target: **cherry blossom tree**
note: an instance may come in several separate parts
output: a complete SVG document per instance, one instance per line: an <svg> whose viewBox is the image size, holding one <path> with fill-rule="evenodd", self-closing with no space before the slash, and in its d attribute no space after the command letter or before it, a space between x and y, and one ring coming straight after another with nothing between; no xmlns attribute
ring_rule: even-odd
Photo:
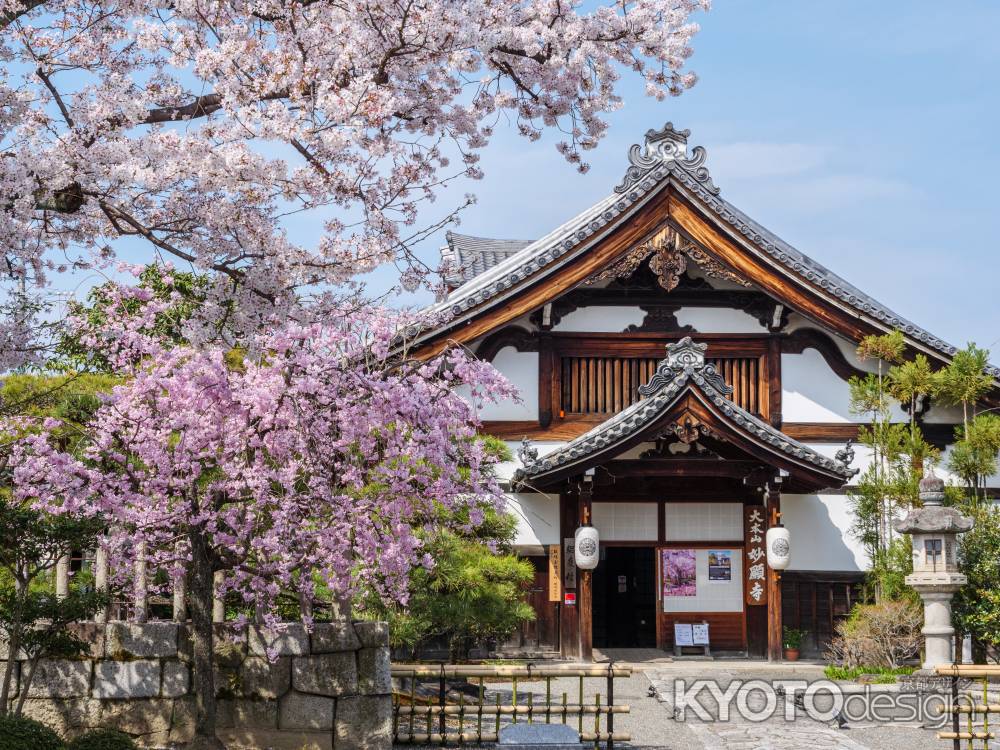
<svg viewBox="0 0 1000 750"><path fill-rule="evenodd" d="M132 376L114 389L92 421L87 440L72 454L54 437L60 425L54 419L24 430L25 418L10 420L4 432L22 435L8 447L15 497L48 512L99 516L109 524L108 550L120 584L127 586L138 558L144 559L151 581L158 570L187 583L194 650L194 688L198 709L196 748L216 748L212 610L215 574L222 573L220 593L239 602L266 625L278 626L278 594L294 590L311 602L318 584L335 596L348 596L360 588L405 603L409 573L414 565L431 565L413 529L442 518L462 516L480 524L484 510L502 497L491 472L492 457L476 437L476 404L484 398L509 398L512 389L491 367L456 350L430 361L412 362L398 355L397 318L364 310L332 316L333 325L288 326L260 337L258 357L237 360L221 347L162 346L142 333L143 326L109 321L111 329L133 332L113 341L101 352ZM141 310L147 321L155 319L157 304L152 302Z"/></svg>
<svg viewBox="0 0 1000 750"><path fill-rule="evenodd" d="M305 291L341 285L384 263L397 263L405 286L417 285L427 270L412 252L413 243L453 218L461 200L420 222L419 212L455 178L479 178L478 157L500 122L509 121L530 141L549 128L564 134L556 147L584 171L583 152L596 146L606 131L605 115L621 105L617 90L623 72L642 77L651 96L678 94L695 81L685 67L696 26L688 18L709 0L620 0L583 5L555 0L349 0L114 0L0 0L0 241L11 283L43 286L55 272L86 271L113 261L125 247L131 260L172 259L215 274L202 316L242 333L256 329L261 318L284 317ZM0 329L0 341L21 342L28 320L12 319ZM318 228L308 243L291 240L288 227L307 220Z"/></svg>

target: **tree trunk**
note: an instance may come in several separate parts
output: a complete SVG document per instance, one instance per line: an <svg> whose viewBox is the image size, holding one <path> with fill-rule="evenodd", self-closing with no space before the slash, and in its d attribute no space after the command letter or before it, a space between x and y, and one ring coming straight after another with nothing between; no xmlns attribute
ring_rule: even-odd
<svg viewBox="0 0 1000 750"><path fill-rule="evenodd" d="M22 713L25 700L36 670L40 655L37 655L27 663L27 674L23 675L19 689L19 697L13 713L14 717L20 717Z"/></svg>
<svg viewBox="0 0 1000 750"><path fill-rule="evenodd" d="M202 529L192 528L189 535L191 544L191 566L189 572L189 596L193 653L193 682L196 710L195 737L189 750L225 750L224 746L216 736L216 719L217 709L213 670L214 654L212 609L213 605L214 576L208 553L207 543Z"/></svg>
<svg viewBox="0 0 1000 750"><path fill-rule="evenodd" d="M5 667L2 688L0 688L0 716L5 716L7 713L8 702L13 675L13 671L16 664L16 656L17 652L20 648L20 641L16 625L12 637L8 644L8 657Z"/></svg>

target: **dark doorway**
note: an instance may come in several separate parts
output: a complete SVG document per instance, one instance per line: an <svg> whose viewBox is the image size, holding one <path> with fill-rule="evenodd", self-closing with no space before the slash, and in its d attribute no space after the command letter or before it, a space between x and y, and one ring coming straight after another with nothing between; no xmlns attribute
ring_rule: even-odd
<svg viewBox="0 0 1000 750"><path fill-rule="evenodd" d="M602 547L600 562L593 574L593 645L599 648L651 648L656 646L655 550L651 547Z"/></svg>

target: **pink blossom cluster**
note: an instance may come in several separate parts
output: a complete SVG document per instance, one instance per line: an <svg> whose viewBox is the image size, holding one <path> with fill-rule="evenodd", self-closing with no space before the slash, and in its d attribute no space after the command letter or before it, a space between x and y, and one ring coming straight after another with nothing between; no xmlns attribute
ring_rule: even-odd
<svg viewBox="0 0 1000 750"><path fill-rule="evenodd" d="M419 221L420 210L457 177L480 177L479 151L489 143L496 122L508 117L532 141L549 128L564 134L556 148L584 171L582 155L606 134L605 115L621 106L617 85L624 70L641 76L654 97L679 93L695 81L685 67L696 26L688 18L709 0L619 0L584 4L559 0L458 0L316 2L308 0L116 0L58 0L43 3L2 0L0 4L0 193L0 243L13 277L44 285L51 272L112 264L127 237L129 255L148 261L169 257L201 271L214 271L218 282L203 312L254 329L257 313L285 315L302 289L344 284L384 263L398 263L406 287L418 285L428 270L412 253L412 244L435 227ZM309 240L292 240L287 228L304 219L318 227Z"/></svg>
<svg viewBox="0 0 1000 750"><path fill-rule="evenodd" d="M181 577L189 565L192 530L207 538L211 566L224 574L223 593L231 591L270 622L277 621L276 600L282 590L313 597L318 584L336 595L348 595L360 585L373 586L385 596L405 601L408 575L413 565L427 564L415 529L450 516L444 510L479 509L502 501L489 456L476 436L476 400L511 397L512 388L491 366L453 350L431 361L411 361L399 355L397 315L361 308L334 316L326 326L289 324L256 340L256 356L238 356L219 347L161 346L131 330L120 364L131 367L131 377L108 396L94 418L83 447L70 455L50 435L58 423L51 419L26 431L24 418L9 419L2 432L21 435L7 448L15 496L51 512L97 514L108 521L108 545L119 580L126 582L141 554L149 569ZM108 324L118 332L128 327L113 319Z"/></svg>

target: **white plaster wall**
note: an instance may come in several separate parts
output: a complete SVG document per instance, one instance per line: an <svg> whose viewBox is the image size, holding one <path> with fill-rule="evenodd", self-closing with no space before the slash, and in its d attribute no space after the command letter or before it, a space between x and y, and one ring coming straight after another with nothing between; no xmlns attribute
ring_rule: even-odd
<svg viewBox="0 0 1000 750"><path fill-rule="evenodd" d="M560 544L559 517L559 496L534 493L509 493L507 497L507 511L515 515L518 523L514 545L519 548L544 546L550 544Z"/></svg>
<svg viewBox="0 0 1000 750"><path fill-rule="evenodd" d="M782 493L781 500L782 521L791 533L791 558L790 569L798 571L861 571L866 569L868 562L867 556L861 546L849 532L853 519L847 495L798 495Z"/></svg>
<svg viewBox="0 0 1000 750"><path fill-rule="evenodd" d="M850 385L836 374L817 350L808 347L800 354L781 354L782 398L782 419L786 422L828 422L832 423L865 422L865 415L852 414L850 410ZM908 421L908 415L895 403L890 410L894 421Z"/></svg>
<svg viewBox="0 0 1000 750"><path fill-rule="evenodd" d="M740 310L722 308L686 307L678 310L675 316L680 325L691 325L698 333L761 333L767 330L756 318ZM697 334L692 333L692 337L697 339Z"/></svg>
<svg viewBox="0 0 1000 750"><path fill-rule="evenodd" d="M553 327L553 331L564 332L621 332L631 325L640 325L646 314L636 306L592 306L578 309L563 316L558 325Z"/></svg>
<svg viewBox="0 0 1000 750"><path fill-rule="evenodd" d="M538 416L538 362L539 356L537 352L518 352L514 347L506 347L499 351L493 361L493 365L506 377L517 390L521 401L506 399L498 403L482 405L479 411L480 418L484 420L536 420ZM463 395L467 397L467 390Z"/></svg>
<svg viewBox="0 0 1000 750"><path fill-rule="evenodd" d="M505 442L509 449L512 457L511 461L498 463L496 469L496 474L499 479L504 480L508 480L512 478L515 472L524 466L518 456L518 451L521 446L521 440L506 440ZM539 456L544 456L566 444L565 441L537 442L532 441L532 447L538 450Z"/></svg>
<svg viewBox="0 0 1000 750"><path fill-rule="evenodd" d="M605 542L618 541L656 541L658 537L658 504L649 502L593 502L592 507L592 522L599 532L601 540Z"/></svg>

